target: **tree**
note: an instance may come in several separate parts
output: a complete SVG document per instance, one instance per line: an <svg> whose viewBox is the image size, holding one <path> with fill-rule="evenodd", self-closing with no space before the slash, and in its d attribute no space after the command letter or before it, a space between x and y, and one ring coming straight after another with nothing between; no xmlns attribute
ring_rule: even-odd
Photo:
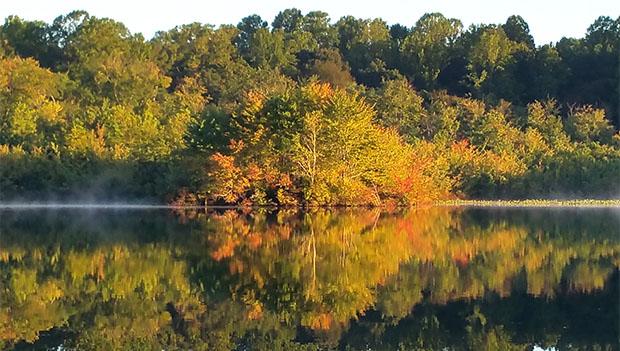
<svg viewBox="0 0 620 351"><path fill-rule="evenodd" d="M0 164L2 193L33 198L53 193L63 199L93 186L97 193L112 198L119 193L168 201L175 193L193 203L208 196L220 202L266 204L406 204L445 197L451 189L459 196L519 197L558 194L603 196L616 188L613 180L620 163L620 135L608 121L618 118L618 47L620 43L620 18L598 17L582 39L570 38L536 47L525 19L512 15L501 25L473 25L464 31L460 21L435 13L424 14L411 29L401 24L388 25L382 20L345 16L332 25L328 13L288 8L277 14L270 26L256 14L243 18L237 26L191 23L160 32L148 41L119 22L78 11L59 16L51 24L9 16L0 28ZM325 323L325 313L309 317L314 324Z"/></svg>
<svg viewBox="0 0 620 351"><path fill-rule="evenodd" d="M89 17L83 21L72 35L68 38L64 49L67 53L70 77L80 83L76 96L83 102L87 104L102 104L105 99L114 103L136 105L148 100L152 100L160 93L170 85L170 78L166 77L149 57L150 51L148 47L141 36L133 36L123 24L107 19L100 19L93 17Z"/></svg>
<svg viewBox="0 0 620 351"><path fill-rule="evenodd" d="M408 141L413 141L427 136L423 131L424 127L421 123L426 112L423 106L423 101L422 97L418 95L410 84L405 78L387 81L370 99L377 111L376 117L376 122L380 125L397 130Z"/></svg>
<svg viewBox="0 0 620 351"><path fill-rule="evenodd" d="M304 15L302 29L311 34L319 45L319 47L324 49L336 46L338 39L338 33L335 27L330 24L330 19L327 13L320 11L312 11Z"/></svg>
<svg viewBox="0 0 620 351"><path fill-rule="evenodd" d="M354 83L353 77L351 76L349 68L342 58L338 50L332 49L322 49L315 53L306 52L305 55L299 55L300 56L299 62L301 74L306 77L315 76L321 81L329 83L335 87L346 87Z"/></svg>
<svg viewBox="0 0 620 351"><path fill-rule="evenodd" d="M213 174L216 184L220 184L219 179L236 179L228 184L248 184L237 191L213 189L212 193L224 200L235 202L263 199L278 203L290 196L299 197L295 192L300 191L304 202L311 204L358 204L379 203L387 198L401 199L407 197L409 201L424 201L419 188L407 186L408 171L412 170L413 152L393 130L386 130L373 124L374 112L359 96L339 89L333 90L326 84L312 82L284 94L271 96L251 95L244 108L232 118L231 147L227 155L218 155ZM428 164L417 166L421 176L431 176L426 173ZM285 182L282 177L287 174L292 177ZM233 189L223 184L224 189Z"/></svg>
<svg viewBox="0 0 620 351"><path fill-rule="evenodd" d="M276 30L270 33L266 28L261 28L254 33L251 40L251 46L246 56L246 59L250 65L256 68L269 68L281 71L289 71L294 68L295 60L294 54L290 49L285 40L285 36L283 30Z"/></svg>
<svg viewBox="0 0 620 351"><path fill-rule="evenodd" d="M301 11L295 8L291 8L282 11L278 13L272 23L272 29L282 29L286 33L292 33L296 31L302 30L304 17L301 12Z"/></svg>
<svg viewBox="0 0 620 351"><path fill-rule="evenodd" d="M64 104L60 101L65 89L67 80L65 75L53 73L46 69L39 67L38 63L32 59L23 59L18 57L0 60L0 145L20 145L29 151L38 148L54 147L63 143L63 130L66 126L68 121Z"/></svg>
<svg viewBox="0 0 620 351"><path fill-rule="evenodd" d="M237 24L237 28L239 31L238 35L236 39L236 44L238 49L242 56L246 55L250 48L252 38L256 32L260 29L266 29L268 25L266 21L262 20L260 16L256 15L252 15L244 18Z"/></svg>
<svg viewBox="0 0 620 351"><path fill-rule="evenodd" d="M408 65L404 69L411 78L415 85L423 89L432 89L436 87L438 76L445 67L452 53L453 46L463 28L461 22L455 19L449 19L438 13L430 13L423 16L417 21L415 26L403 42L401 47L401 51Z"/></svg>
<svg viewBox="0 0 620 351"><path fill-rule="evenodd" d="M528 109L527 126L535 129L539 131L542 137L548 145L552 146L554 150L562 151L563 150L567 150L570 146L570 140L568 136L565 132L556 102L553 100L543 102L534 102L528 105Z"/></svg>
<svg viewBox="0 0 620 351"><path fill-rule="evenodd" d="M385 57L389 44L389 29L386 23L380 19L366 20L357 19L351 16L347 16L341 18L336 24L339 40L339 49L351 68L353 75L359 83L366 84L370 86L378 86L382 80L382 75L385 71L381 72L381 68L385 67Z"/></svg>
<svg viewBox="0 0 620 351"><path fill-rule="evenodd" d="M593 24L588 27L585 40L586 45L595 52L600 52L615 53L620 44L620 40L619 36L620 32L620 17L615 20L607 16L601 16L595 20Z"/></svg>
<svg viewBox="0 0 620 351"><path fill-rule="evenodd" d="M566 65L570 74L562 86L560 94L563 102L582 104L588 104L605 109L608 116L618 127L618 87L617 82L620 78L619 73L617 56L618 48L618 36L620 36L620 18L615 20L604 16L598 18L588 29L585 39L564 38L557 43L557 50L562 60Z"/></svg>
<svg viewBox="0 0 620 351"><path fill-rule="evenodd" d="M469 60L468 69L470 73L468 76L475 90L479 92L492 92L493 88L489 88L489 82L492 82L495 75L504 70L513 62L515 53L525 48L524 45L510 40L502 28L489 28L482 31L479 37L469 51Z"/></svg>
<svg viewBox="0 0 620 351"><path fill-rule="evenodd" d="M23 58L33 58L45 67L52 67L54 50L48 37L49 27L46 23L39 21L26 21L16 16L8 16L0 30L4 42L4 46L9 47L17 55Z"/></svg>
<svg viewBox="0 0 620 351"><path fill-rule="evenodd" d="M195 23L175 28L167 32L158 32L150 43L156 60L159 66L166 74L172 78L170 89L177 90L180 84L187 79L194 79L204 91L205 98L222 105L233 103L239 93L243 93L244 87L257 81L251 78L253 74L252 69L241 56L234 44L238 32L237 28L225 27L214 29L210 26Z"/></svg>
<svg viewBox="0 0 620 351"><path fill-rule="evenodd" d="M534 40L530 33L529 26L525 20L520 16L516 15L512 15L507 19L506 23L501 26L506 35L510 40L514 42L523 44L530 50L535 49L535 45Z"/></svg>
<svg viewBox="0 0 620 351"><path fill-rule="evenodd" d="M605 117L605 110L595 109L589 106L586 106L572 111L568 118L566 128L567 130L574 140L582 142L591 142L610 143L613 132L613 128Z"/></svg>
<svg viewBox="0 0 620 351"><path fill-rule="evenodd" d="M561 90L564 83L569 77L570 73L565 63L554 46L548 45L543 45L534 51L534 57L529 59L528 66L528 71L525 77L527 89L525 93L524 101L542 100L549 98L559 98Z"/></svg>

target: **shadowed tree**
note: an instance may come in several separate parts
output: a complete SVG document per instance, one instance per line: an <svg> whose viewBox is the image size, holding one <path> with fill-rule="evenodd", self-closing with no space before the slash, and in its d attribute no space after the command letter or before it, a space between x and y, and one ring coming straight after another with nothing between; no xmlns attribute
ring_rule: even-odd
<svg viewBox="0 0 620 351"><path fill-rule="evenodd" d="M282 11L277 14L272 23L272 29L281 29L287 33L292 33L303 29L304 20L304 16L302 15L301 11L295 8L291 8Z"/></svg>
<svg viewBox="0 0 620 351"><path fill-rule="evenodd" d="M521 16L516 15L512 15L507 19L506 23L502 25L502 28L506 34L509 39L515 42L523 44L531 50L535 48L534 38L531 36L528 24Z"/></svg>

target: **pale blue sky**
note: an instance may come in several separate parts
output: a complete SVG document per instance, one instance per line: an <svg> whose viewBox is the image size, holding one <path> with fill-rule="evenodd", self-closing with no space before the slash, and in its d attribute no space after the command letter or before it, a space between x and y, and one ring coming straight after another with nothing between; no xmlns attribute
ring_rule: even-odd
<svg viewBox="0 0 620 351"><path fill-rule="evenodd" d="M390 24L399 23L411 27L421 15L427 12L440 12L449 17L458 18L467 26L473 23L503 23L510 14L519 14L527 21L538 45L560 40L563 36L582 37L590 24L601 14L617 18L620 14L620 0L516 0L512 1L492 0L425 0L411 1L399 0L351 1L325 0L303 1L266 0L262 1L234 0L159 0L143 1L121 0L1 0L0 17L3 19L12 13L29 20L35 19L50 22L57 16L76 9L83 9L98 17L110 17L125 23L133 33L141 32L148 39L158 30L167 30L177 25L194 22L216 24L237 24L241 18L254 13L258 14L269 22L282 9L296 7L305 13L312 10L321 10L329 13L333 22L345 14L363 18L381 17Z"/></svg>

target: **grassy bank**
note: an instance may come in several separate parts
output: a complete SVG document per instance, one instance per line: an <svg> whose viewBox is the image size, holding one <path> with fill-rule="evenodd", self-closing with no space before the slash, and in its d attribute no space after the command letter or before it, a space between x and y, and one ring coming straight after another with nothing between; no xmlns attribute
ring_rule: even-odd
<svg viewBox="0 0 620 351"><path fill-rule="evenodd" d="M434 204L438 206L459 206L482 207L620 207L620 199L599 200L589 199L565 200L551 200L529 199L527 200L449 200L439 201Z"/></svg>
<svg viewBox="0 0 620 351"><path fill-rule="evenodd" d="M216 205L201 206L203 205L163 204L138 202L134 203L102 202L98 203L92 202L72 202L0 202L0 209L36 209L41 208L64 209L164 209L184 208L191 209L209 208L212 209L247 209L251 208L260 209L281 209L286 208L311 209L322 208L326 209L359 208L366 208L374 206L361 206L357 205L349 206L312 206L308 207L302 206L252 206L232 205L228 206ZM620 208L620 199L597 200L593 199L555 200L534 199L520 200L472 200L455 199L451 200L440 200L433 203L426 203L417 207L431 207L435 206L444 207L557 207L563 207ZM384 206L378 206L379 209Z"/></svg>

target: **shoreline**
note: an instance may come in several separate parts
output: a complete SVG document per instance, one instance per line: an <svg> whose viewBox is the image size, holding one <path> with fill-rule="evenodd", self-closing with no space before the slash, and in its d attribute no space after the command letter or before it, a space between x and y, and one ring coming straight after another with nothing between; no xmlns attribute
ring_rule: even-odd
<svg viewBox="0 0 620 351"><path fill-rule="evenodd" d="M487 207L510 208L516 207L541 208L620 208L620 199L598 200L590 199L568 200L552 200L528 199L526 200L444 200L435 202L433 206L448 207Z"/></svg>
<svg viewBox="0 0 620 351"><path fill-rule="evenodd" d="M285 206L251 206L247 207L234 205L228 206L219 205L195 206L190 205L186 206L159 204L129 203L45 203L41 202L21 203L10 203L0 203L0 210L9 209L119 209L131 210L156 209L260 209L288 209L292 208L303 209L321 208L330 209L355 208L381 208L384 206L310 206L312 207L298 206L291 207ZM597 200L591 199L567 200L552 200L529 199L525 200L441 200L430 203L411 206L408 208L439 207L476 207L515 208L519 207L538 208L620 208L620 199Z"/></svg>

